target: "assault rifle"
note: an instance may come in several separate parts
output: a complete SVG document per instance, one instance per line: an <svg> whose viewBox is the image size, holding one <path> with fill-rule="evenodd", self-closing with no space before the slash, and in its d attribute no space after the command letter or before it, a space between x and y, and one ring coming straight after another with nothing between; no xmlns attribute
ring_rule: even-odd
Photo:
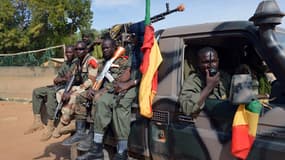
<svg viewBox="0 0 285 160"><path fill-rule="evenodd" d="M107 64L105 64L103 69L99 75L98 75L94 84L92 87L93 90L99 90L102 84L103 80L106 77L107 78L109 82L113 82L114 80L114 79L110 73L108 72L111 67L112 67L114 61L121 56L126 52L126 49L122 47L119 46L115 52L112 58L105 63Z"/></svg>
<svg viewBox="0 0 285 160"><path fill-rule="evenodd" d="M93 90L98 91L102 85L103 81L103 80L105 77L107 78L109 82L113 82L114 80L114 79L110 73L109 74L109 70L112 66L114 61L121 56L125 54L126 50L125 48L119 46L115 52L112 58L105 63L107 64L105 64L103 69L97 77L95 82L92 87ZM88 100L86 104L85 104L87 108L91 108L89 107L92 105L92 101Z"/></svg>
<svg viewBox="0 0 285 160"><path fill-rule="evenodd" d="M72 74L72 76L69 80L67 84L66 83L65 87L63 95L65 93L68 93L70 90L74 82L75 78L75 72L77 69L77 67L74 67ZM59 114L61 110L64 103L63 99L62 101L61 99L59 104L58 102L58 104L55 111L54 116L54 120L58 120L60 116L59 115L61 114Z"/></svg>

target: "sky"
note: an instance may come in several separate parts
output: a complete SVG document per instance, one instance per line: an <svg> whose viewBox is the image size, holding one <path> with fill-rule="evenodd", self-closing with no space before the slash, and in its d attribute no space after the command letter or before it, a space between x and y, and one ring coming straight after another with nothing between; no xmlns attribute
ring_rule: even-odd
<svg viewBox="0 0 285 160"><path fill-rule="evenodd" d="M153 25L156 30L166 28L183 25L187 25L204 23L221 21L240 20L248 20L254 13L258 5L262 0L151 0L151 8L150 12L151 16L153 16L166 11L165 3L169 2L169 10L176 8L179 4L184 4L185 8L184 12L176 12L167 16L164 20L154 23ZM133 22L137 22L144 19L145 15L145 0L92 0L92 4L91 8L93 12L93 19L92 28L98 30L106 29L111 27L116 24L119 24ZM285 12L285 0L276 0L282 12ZM285 28L285 16L282 21L283 24L278 26Z"/></svg>

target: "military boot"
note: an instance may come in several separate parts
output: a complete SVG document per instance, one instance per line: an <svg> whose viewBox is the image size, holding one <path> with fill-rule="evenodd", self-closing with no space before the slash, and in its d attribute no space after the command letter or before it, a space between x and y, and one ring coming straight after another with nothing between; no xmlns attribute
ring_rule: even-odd
<svg viewBox="0 0 285 160"><path fill-rule="evenodd" d="M76 120L76 130L75 134L70 137L64 141L63 141L62 145L66 146L70 146L75 143L80 141L85 138L86 134L87 135L85 132L86 125L86 121L84 120Z"/></svg>
<svg viewBox="0 0 285 160"><path fill-rule="evenodd" d="M91 147L94 135L94 129L93 125L90 125L90 127L88 133L88 134L84 139L80 141L77 147L78 150L83 151L88 151Z"/></svg>
<svg viewBox="0 0 285 160"><path fill-rule="evenodd" d="M54 124L54 120L48 120L47 127L46 131L43 133L40 139L40 141L45 141L49 140L52 136L52 134L55 128Z"/></svg>
<svg viewBox="0 0 285 160"><path fill-rule="evenodd" d="M67 125L62 124L64 123L59 123L57 127L55 129L52 135L54 139L55 138L58 138L65 134L67 134L71 133L75 131L75 120L73 120Z"/></svg>
<svg viewBox="0 0 285 160"><path fill-rule="evenodd" d="M113 158L113 160L127 160L128 158L127 151L127 147L128 141L126 140L119 140L117 146L117 152Z"/></svg>
<svg viewBox="0 0 285 160"><path fill-rule="evenodd" d="M60 132L61 130L64 126L60 121L57 126L53 132L52 135L53 138L57 138L61 137L61 133Z"/></svg>
<svg viewBox="0 0 285 160"><path fill-rule="evenodd" d="M39 130L45 129L44 128L44 124L42 123L40 114L35 114L34 117L33 123L24 133L25 135L30 134Z"/></svg>
<svg viewBox="0 0 285 160"><path fill-rule="evenodd" d="M103 149L103 144L101 143L95 143L93 140L92 143L90 150L86 153L82 155L77 157L76 160L87 160L102 159L104 158Z"/></svg>

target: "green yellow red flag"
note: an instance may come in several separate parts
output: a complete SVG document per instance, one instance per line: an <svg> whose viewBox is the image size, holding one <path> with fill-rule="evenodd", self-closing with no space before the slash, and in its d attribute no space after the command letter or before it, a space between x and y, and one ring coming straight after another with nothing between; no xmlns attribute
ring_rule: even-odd
<svg viewBox="0 0 285 160"><path fill-rule="evenodd" d="M152 105L154 97L156 94L158 81L158 71L157 71L159 66L162 61L162 58L159 47L155 38L154 33L154 29L151 25L150 20L150 0L146 0L146 6L145 27L144 40L143 45L141 49L143 53L143 59L142 63L140 67L140 70L142 74L142 77L139 90L139 98L140 114L145 117L150 118L151 118L153 114L152 111Z"/></svg>
<svg viewBox="0 0 285 160"><path fill-rule="evenodd" d="M256 100L251 102L247 105L243 104L239 105L239 106L235 114L232 129L232 146L231 151L234 156L239 158L242 159L246 159L249 153L255 139L257 127L258 125L259 115L262 108L262 106L260 102Z"/></svg>

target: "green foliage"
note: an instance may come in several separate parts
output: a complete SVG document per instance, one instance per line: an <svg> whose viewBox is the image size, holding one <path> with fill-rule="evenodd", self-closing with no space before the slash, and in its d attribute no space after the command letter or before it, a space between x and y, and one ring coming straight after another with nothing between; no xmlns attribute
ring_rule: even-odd
<svg viewBox="0 0 285 160"><path fill-rule="evenodd" d="M0 53L7 53L38 49L66 43L69 44L74 44L77 39L78 41L78 33L82 30L90 29L92 16L93 14L91 10L91 0L1 0L0 11Z"/></svg>

